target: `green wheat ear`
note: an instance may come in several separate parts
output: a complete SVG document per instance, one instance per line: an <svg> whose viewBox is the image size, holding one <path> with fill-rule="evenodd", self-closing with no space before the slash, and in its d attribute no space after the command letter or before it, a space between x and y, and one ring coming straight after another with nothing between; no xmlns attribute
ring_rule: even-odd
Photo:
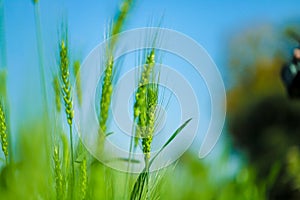
<svg viewBox="0 0 300 200"><path fill-rule="evenodd" d="M5 116L4 109L2 102L0 102L0 134L1 140L2 150L4 154L6 159L6 164L8 161L8 149L7 132L6 120Z"/></svg>
<svg viewBox="0 0 300 200"><path fill-rule="evenodd" d="M56 195L57 199L64 199L65 193L64 195L65 190L64 185L63 175L61 167L61 163L59 151L59 147L57 146L54 147L53 155L54 167L55 179L55 183Z"/></svg>
<svg viewBox="0 0 300 200"><path fill-rule="evenodd" d="M106 134L107 128L107 122L109 111L111 100L111 96L113 89L113 85L112 81L113 77L113 65L114 65L112 56L111 56L106 65L106 68L104 74L104 78L102 86L102 92L100 104L100 127L102 131L103 134Z"/></svg>
<svg viewBox="0 0 300 200"><path fill-rule="evenodd" d="M139 138L141 137L146 130L147 124L147 86L149 83L152 72L155 65L155 52L153 48L150 53L147 57L146 62L143 67L142 72L138 86L138 88L135 95L134 112L134 120L137 124L137 126L135 138L135 148L138 144Z"/></svg>
<svg viewBox="0 0 300 200"><path fill-rule="evenodd" d="M33 0L34 5L35 4L39 2L39 0Z"/></svg>
<svg viewBox="0 0 300 200"><path fill-rule="evenodd" d="M150 159L151 145L155 128L156 112L156 110L158 102L158 84L156 83L152 83L147 85L147 99L146 103L147 107L147 124L145 133L142 136L142 149L145 156L145 160L146 160Z"/></svg>
<svg viewBox="0 0 300 200"><path fill-rule="evenodd" d="M68 50L64 40L62 40L60 46L60 66L61 78L63 83L62 86L62 90L63 98L65 105L65 110L67 118L67 122L71 127L73 119L74 115L73 106L73 101L71 95L70 73L69 70Z"/></svg>
<svg viewBox="0 0 300 200"><path fill-rule="evenodd" d="M101 134L100 137L105 138L107 135L107 123L109 115L109 110L111 101L111 97L113 89L114 68L114 62L113 53L112 53L115 48L118 37L112 37L112 39L110 43L107 47L107 57L106 59L104 75L102 85L102 90L100 102L100 115L99 119L100 129ZM112 25L112 29L108 35L110 36L114 36L119 33L122 29L125 23L126 18L132 6L132 4L134 0L124 0L121 5L119 12L118 11L116 15L114 21Z"/></svg>
<svg viewBox="0 0 300 200"><path fill-rule="evenodd" d="M135 0L124 0L122 4L121 5L119 12L116 14L112 29L111 35L113 36L121 32L122 29L124 25L124 23L126 19L134 1ZM111 45L113 48L117 40L117 38L113 38Z"/></svg>
<svg viewBox="0 0 300 200"><path fill-rule="evenodd" d="M87 193L87 161L86 157L84 157L80 164L80 199L86 199Z"/></svg>

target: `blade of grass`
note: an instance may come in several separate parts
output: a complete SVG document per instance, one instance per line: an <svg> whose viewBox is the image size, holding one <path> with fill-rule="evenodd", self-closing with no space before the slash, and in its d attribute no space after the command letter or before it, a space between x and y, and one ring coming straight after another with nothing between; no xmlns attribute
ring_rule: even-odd
<svg viewBox="0 0 300 200"><path fill-rule="evenodd" d="M151 167L151 165L156 157L172 142L175 138L188 124L192 119L191 117L190 119L189 119L182 124L171 136L167 141L157 153L151 160L149 164Z"/></svg>

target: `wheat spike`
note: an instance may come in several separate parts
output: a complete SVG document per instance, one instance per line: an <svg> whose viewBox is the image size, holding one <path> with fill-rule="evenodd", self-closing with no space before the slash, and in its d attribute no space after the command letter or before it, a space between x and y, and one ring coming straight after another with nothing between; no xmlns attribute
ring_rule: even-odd
<svg viewBox="0 0 300 200"><path fill-rule="evenodd" d="M6 120L5 116L4 109L2 102L0 102L0 134L1 140L2 150L5 156L6 160L7 163L8 161L8 149L7 132Z"/></svg>
<svg viewBox="0 0 300 200"><path fill-rule="evenodd" d="M102 94L100 104L100 127L102 131L102 133L106 134L107 128L107 122L111 100L111 96L113 89L112 78L113 80L113 65L114 65L112 56L109 60L108 60L104 74L104 78L102 86Z"/></svg>
<svg viewBox="0 0 300 200"><path fill-rule="evenodd" d="M137 126L135 138L135 146L137 146L139 138L143 135L146 130L147 116L147 85L149 84L150 76L155 65L155 53L153 48L150 53L147 57L146 62L143 67L143 68L137 91L135 95L134 112L134 121L137 122Z"/></svg>
<svg viewBox="0 0 300 200"><path fill-rule="evenodd" d="M65 193L64 184L63 175L62 173L60 157L59 152L59 147L55 145L53 153L54 168L55 178L55 182L56 196L58 200L63 199L64 199L64 191Z"/></svg>
<svg viewBox="0 0 300 200"><path fill-rule="evenodd" d="M80 166L80 193L81 193L80 198L81 199L83 200L86 199L87 187L87 160L88 159L84 158L81 163Z"/></svg>
<svg viewBox="0 0 300 200"><path fill-rule="evenodd" d="M70 73L69 70L68 50L64 41L62 41L60 45L60 66L61 78L63 83L62 86L62 90L63 98L65 105L65 110L67 118L67 121L69 125L72 125L72 121L74 116L73 105L73 101L71 95Z"/></svg>

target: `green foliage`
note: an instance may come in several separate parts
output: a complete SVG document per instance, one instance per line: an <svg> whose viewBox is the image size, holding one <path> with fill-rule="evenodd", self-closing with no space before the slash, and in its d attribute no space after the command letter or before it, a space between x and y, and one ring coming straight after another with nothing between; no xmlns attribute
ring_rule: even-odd
<svg viewBox="0 0 300 200"><path fill-rule="evenodd" d="M216 199L224 200L241 199L254 200L252 199L262 200L267 199L267 192L264 182L258 183L256 179L257 175L255 168L245 165L241 166L233 175L221 175L220 171L221 171L228 167L230 161L230 157L221 162L216 166L204 162L200 162L196 156L190 153L186 153L181 158L177 164L176 168L167 171L158 189L160 194L160 199L172 199L177 200L188 199L192 200L203 199ZM226 172L229 173L230 170Z"/></svg>
<svg viewBox="0 0 300 200"><path fill-rule="evenodd" d="M140 173L137 179L135 185L134 183L133 192L132 190L130 200L138 200L144 198L142 199L146 199L145 196L147 196L148 189L147 186L147 181L149 177L149 172L146 170L145 170L141 173ZM144 190L146 187L146 190L145 192Z"/></svg>
<svg viewBox="0 0 300 200"><path fill-rule="evenodd" d="M300 154L299 147L294 146L294 147L289 148L289 150L287 154L287 174L288 178L292 180L293 184L293 188L296 190L299 190L300 188Z"/></svg>
<svg viewBox="0 0 300 200"><path fill-rule="evenodd" d="M149 181L150 175L149 169L156 157L164 150L187 125L191 120L192 119L189 119L178 128L171 136L167 141L160 149L152 159L153 160L149 161L150 157L150 152L145 152L144 147L143 145L143 152L145 156L145 167L141 173L139 175L134 185L132 190L130 199L132 200L139 199L144 199L148 198L150 194L150 189L148 188L153 188L149 185ZM144 140L149 143L149 146L151 146L151 141L150 143L148 138L146 135L146 137L142 139L144 143Z"/></svg>
<svg viewBox="0 0 300 200"><path fill-rule="evenodd" d="M292 146L300 147L299 123L300 115L300 102L289 99L280 75L284 63L289 61L284 56L287 50L282 48L282 44L288 45L291 40L296 44L298 28L292 29L289 27L283 31L281 26L279 32L275 32L273 28L263 26L246 30L237 35L233 35L230 44L229 59L231 80L236 83L232 85L228 93L228 124L229 132L240 151L246 154L252 166L256 168L259 173L257 182L269 179L269 173L280 163L280 170L277 175L272 184L268 184L269 196L270 199L277 199L278 197L287 196L291 199L300 199L300 189L291 187L295 182L296 178L295 173L289 172L291 166L287 165L285 158L289 157L289 151ZM290 177L293 173L295 178Z"/></svg>
<svg viewBox="0 0 300 200"><path fill-rule="evenodd" d="M46 150L45 146L51 142L47 139L44 134L49 134L46 123L40 120L37 120L33 123L27 120L26 126L20 126L16 127L18 131L18 136L16 139L16 147L14 148L15 158L14 162L8 164L2 167L0 173L0 193L2 199L12 199L33 198L54 199L56 195L55 188L55 179L52 172L52 154L49 155Z"/></svg>

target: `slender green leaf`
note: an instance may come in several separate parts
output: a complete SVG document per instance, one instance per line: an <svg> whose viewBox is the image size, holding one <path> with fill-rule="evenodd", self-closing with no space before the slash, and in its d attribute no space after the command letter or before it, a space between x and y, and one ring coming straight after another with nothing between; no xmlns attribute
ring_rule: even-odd
<svg viewBox="0 0 300 200"><path fill-rule="evenodd" d="M127 158L117 158L118 161L121 161L133 163L137 164L141 162L140 161L135 159L130 159L130 160Z"/></svg>
<svg viewBox="0 0 300 200"><path fill-rule="evenodd" d="M106 134L106 138L107 137L113 134L115 132L110 132Z"/></svg>
<svg viewBox="0 0 300 200"><path fill-rule="evenodd" d="M189 119L182 124L171 136L168 140L162 147L158 152L152 159L149 164L150 164L150 167L155 158L170 144L175 138L187 125L192 119L192 118Z"/></svg>

